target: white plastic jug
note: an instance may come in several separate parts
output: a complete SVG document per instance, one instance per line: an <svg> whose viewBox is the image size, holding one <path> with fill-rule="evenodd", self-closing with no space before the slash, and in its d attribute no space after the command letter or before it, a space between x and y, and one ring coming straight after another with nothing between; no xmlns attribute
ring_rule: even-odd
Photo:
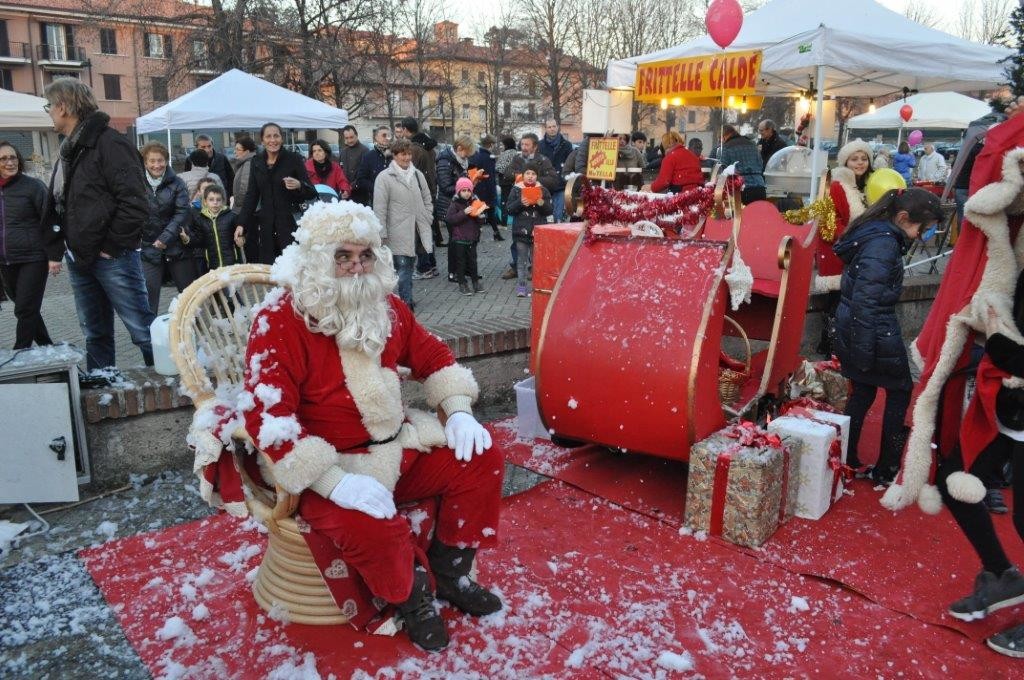
<svg viewBox="0 0 1024 680"><path fill-rule="evenodd" d="M164 314L155 318L150 327L155 370L162 375L171 376L178 375L179 371L171 356L169 329L170 314Z"/></svg>

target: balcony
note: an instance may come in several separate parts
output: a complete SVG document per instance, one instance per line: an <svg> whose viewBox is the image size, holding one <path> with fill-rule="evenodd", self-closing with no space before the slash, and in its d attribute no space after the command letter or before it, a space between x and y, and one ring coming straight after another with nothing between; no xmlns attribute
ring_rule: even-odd
<svg viewBox="0 0 1024 680"><path fill-rule="evenodd" d="M220 71L215 69L209 58L205 57L194 57L189 64L188 69L192 74L200 76L209 75L219 75Z"/></svg>
<svg viewBox="0 0 1024 680"><path fill-rule="evenodd" d="M31 52L30 47L27 43L15 42L0 42L0 64L7 65L12 65L27 64L31 63Z"/></svg>
<svg viewBox="0 0 1024 680"><path fill-rule="evenodd" d="M41 67L46 70L57 70L82 69L89 65L84 48L75 46L41 44L36 47L38 62Z"/></svg>

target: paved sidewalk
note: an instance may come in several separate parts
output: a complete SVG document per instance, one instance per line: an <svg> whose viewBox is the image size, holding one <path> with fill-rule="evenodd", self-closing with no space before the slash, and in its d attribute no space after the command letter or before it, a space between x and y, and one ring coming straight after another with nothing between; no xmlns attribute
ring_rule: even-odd
<svg viewBox="0 0 1024 680"><path fill-rule="evenodd" d="M483 236L478 249L478 260L484 293L470 297L459 295L457 286L446 280L447 248L438 249L439 268L443 275L433 279L414 282L413 287L419 321L443 337L451 337L451 331L472 322L485 322L505 328L527 328L530 323L530 298L515 298L515 280L503 280L499 278L508 265L510 237L508 229L503 229L506 241L494 242L489 232ZM66 272L49 281L43 304L42 313L51 336L56 341L69 341L84 350L84 337L78 323L69 277ZM123 369L142 365L141 354L133 345L123 324L117 319L115 323L116 357L118 366ZM7 349L14 345L15 324L12 302L3 302L0 311L0 347ZM165 313L176 291L172 286L165 286L161 293L160 314Z"/></svg>

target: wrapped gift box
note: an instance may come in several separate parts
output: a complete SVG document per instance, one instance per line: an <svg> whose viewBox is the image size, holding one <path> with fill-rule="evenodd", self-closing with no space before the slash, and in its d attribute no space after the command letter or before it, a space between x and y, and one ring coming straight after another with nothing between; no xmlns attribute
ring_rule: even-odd
<svg viewBox="0 0 1024 680"><path fill-rule="evenodd" d="M532 281L533 286L531 322L530 368L533 373L536 369L536 354L539 346L541 326L550 297L562 269L583 229L583 222L575 223L549 224L537 225L534 230L534 248Z"/></svg>
<svg viewBox="0 0 1024 680"><path fill-rule="evenodd" d="M768 430L780 436L800 441L799 472L797 476L797 500L796 515L803 518L815 520L823 516L844 491L843 479L845 460L845 450L842 443L841 425L831 418L838 415L816 412L830 417L821 419L790 415L782 416L773 420L768 426Z"/></svg>
<svg viewBox="0 0 1024 680"><path fill-rule="evenodd" d="M840 412L845 409L849 394L849 382L841 374L838 361L826 361L814 363L804 360L795 373L792 385L794 397L802 395L825 403Z"/></svg>
<svg viewBox="0 0 1024 680"><path fill-rule="evenodd" d="M712 535L719 535L733 543L750 547L761 546L774 532L780 523L788 518L788 509L796 501L791 501L789 467L795 458L788 447L799 442L785 441L751 425L730 426L695 444L691 450L685 516L685 525L695 531L705 531Z"/></svg>

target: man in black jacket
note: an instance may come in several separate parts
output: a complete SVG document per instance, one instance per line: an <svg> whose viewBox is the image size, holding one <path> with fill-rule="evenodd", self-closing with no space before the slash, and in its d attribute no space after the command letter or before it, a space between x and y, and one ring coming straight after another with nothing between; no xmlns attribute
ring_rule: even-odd
<svg viewBox="0 0 1024 680"><path fill-rule="evenodd" d="M372 200L376 178L379 173L386 169L391 159L390 151L391 137L391 130L386 127L379 127L374 130L374 146L362 156L358 170L355 175L354 188L352 196L354 201L372 207Z"/></svg>
<svg viewBox="0 0 1024 680"><path fill-rule="evenodd" d="M564 210L564 190L566 182L562 176L563 164L573 149L572 145L566 138L561 135L559 122L553 119L548 119L545 124L545 134L539 141L538 151L547 158L560 178L556 191L552 191L552 200L554 212L554 218L556 222L562 222Z"/></svg>
<svg viewBox="0 0 1024 680"><path fill-rule="evenodd" d="M204 152L210 160L208 164L209 172L214 174L221 179L228 201L231 197L234 180L234 171L228 159L222 154L216 152L214 148L212 139L204 134L196 136L196 141L197 149Z"/></svg>
<svg viewBox="0 0 1024 680"><path fill-rule="evenodd" d="M757 128L759 136L758 147L762 162L762 167L767 169L768 161L777 151L789 146L788 142L779 135L774 122L770 119L764 119L759 123Z"/></svg>
<svg viewBox="0 0 1024 680"><path fill-rule="evenodd" d="M57 133L64 136L51 182L43 226L47 234L47 253L50 261L60 261L65 249L79 321L86 337L87 367L91 370L115 365L113 315L116 310L148 365L154 364L149 330L155 314L150 310L140 259L141 232L149 216L147 185L140 155L128 139L109 126L109 116L100 111L91 89L77 78L58 78L45 88L46 107Z"/></svg>
<svg viewBox="0 0 1024 680"><path fill-rule="evenodd" d="M356 128L352 125L346 125L342 130L342 144L338 156L338 160L348 180L353 183L355 182L361 161L368 150L367 146L360 142Z"/></svg>

